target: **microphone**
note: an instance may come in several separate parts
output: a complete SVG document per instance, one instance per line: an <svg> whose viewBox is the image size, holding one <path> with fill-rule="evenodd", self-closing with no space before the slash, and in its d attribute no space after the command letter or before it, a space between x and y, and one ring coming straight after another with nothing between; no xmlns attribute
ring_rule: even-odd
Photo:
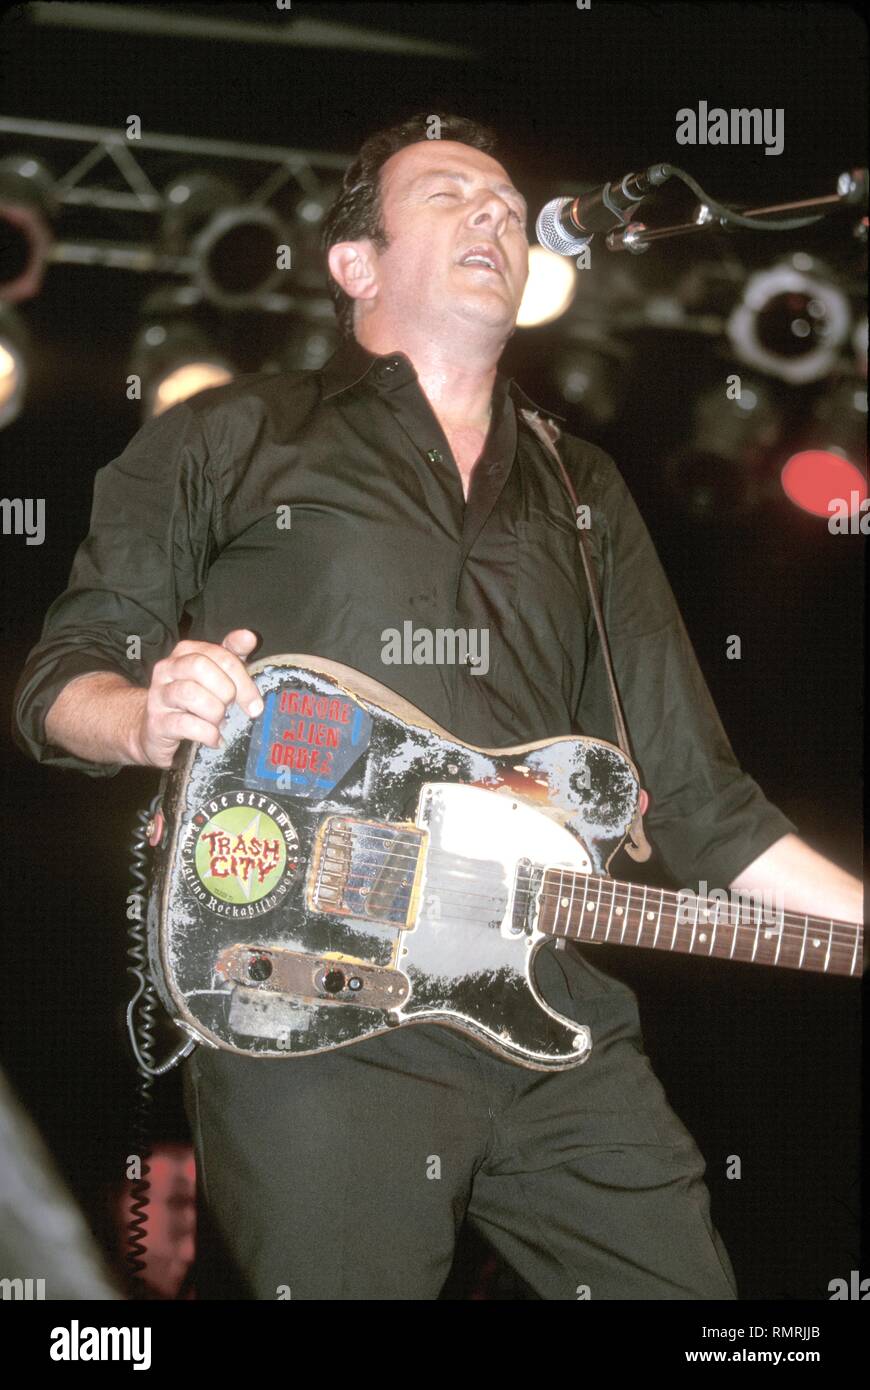
<svg viewBox="0 0 870 1390"><path fill-rule="evenodd" d="M657 163L641 173L628 173L619 182L613 181L574 198L566 197L555 198L544 206L537 219L536 232L538 242L547 249L561 255L576 255L587 246L596 232L608 232L617 224L624 224L630 219L623 215L631 211L652 189L661 185L671 176L671 166Z"/></svg>

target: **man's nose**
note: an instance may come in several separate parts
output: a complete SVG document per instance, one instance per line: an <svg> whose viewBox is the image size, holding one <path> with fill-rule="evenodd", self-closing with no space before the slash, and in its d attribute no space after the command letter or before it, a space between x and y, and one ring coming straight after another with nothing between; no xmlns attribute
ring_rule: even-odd
<svg viewBox="0 0 870 1390"><path fill-rule="evenodd" d="M493 193L485 196L471 214L471 223L477 227L483 223L489 223L495 226L503 226L510 214L510 210L507 204L498 195Z"/></svg>

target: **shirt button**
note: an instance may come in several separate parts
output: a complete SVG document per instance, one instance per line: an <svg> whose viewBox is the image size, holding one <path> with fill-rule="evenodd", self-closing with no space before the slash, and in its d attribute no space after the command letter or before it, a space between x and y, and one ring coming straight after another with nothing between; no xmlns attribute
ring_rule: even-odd
<svg viewBox="0 0 870 1390"><path fill-rule="evenodd" d="M387 359L381 363L378 369L378 373L381 378L389 377L395 374L399 367L400 363L398 358L393 357Z"/></svg>

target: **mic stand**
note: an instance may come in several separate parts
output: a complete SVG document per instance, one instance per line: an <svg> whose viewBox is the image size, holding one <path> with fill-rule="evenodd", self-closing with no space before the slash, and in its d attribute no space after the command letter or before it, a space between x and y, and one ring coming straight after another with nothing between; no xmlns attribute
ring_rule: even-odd
<svg viewBox="0 0 870 1390"><path fill-rule="evenodd" d="M736 212L714 203L712 207L702 201L698 206L694 221L665 227L649 228L641 222L633 222L614 229L605 236L605 244L610 251L628 250L634 254L645 253L653 242L670 239L716 228L729 230L745 225L744 219L755 218L786 212L819 213L794 225L804 225L818 220L822 216L845 206L854 206L866 201L868 189L868 169L858 168L843 173L838 177L836 193L815 198ZM856 225L856 234L866 239L867 231L867 219L866 214ZM764 229L764 223L758 223L758 229Z"/></svg>

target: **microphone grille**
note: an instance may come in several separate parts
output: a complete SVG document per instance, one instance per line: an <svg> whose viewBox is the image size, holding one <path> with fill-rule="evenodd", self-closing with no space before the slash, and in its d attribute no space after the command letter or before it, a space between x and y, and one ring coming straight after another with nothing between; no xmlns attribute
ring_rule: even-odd
<svg viewBox="0 0 870 1390"><path fill-rule="evenodd" d="M566 234L561 222L561 213L573 200L569 197L562 197L551 200L543 207L536 222L536 233L539 244L558 255L576 255L589 243L589 236L573 237Z"/></svg>

